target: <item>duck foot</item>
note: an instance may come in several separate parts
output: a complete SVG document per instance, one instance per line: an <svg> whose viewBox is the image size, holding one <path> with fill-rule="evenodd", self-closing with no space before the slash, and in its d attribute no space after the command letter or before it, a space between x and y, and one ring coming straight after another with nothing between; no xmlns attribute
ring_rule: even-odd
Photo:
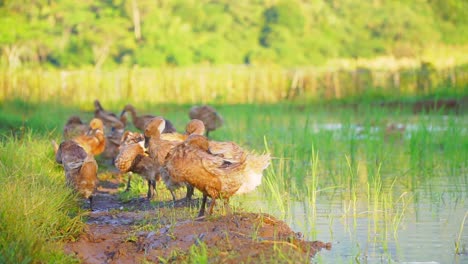
<svg viewBox="0 0 468 264"><path fill-rule="evenodd" d="M194 219L196 221L202 221L206 219L206 217L204 214L203 216L199 216Z"/></svg>

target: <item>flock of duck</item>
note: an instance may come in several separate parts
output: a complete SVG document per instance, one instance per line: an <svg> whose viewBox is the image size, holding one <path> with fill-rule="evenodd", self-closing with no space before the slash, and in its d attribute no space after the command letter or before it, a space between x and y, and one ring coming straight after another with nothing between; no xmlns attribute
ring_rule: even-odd
<svg viewBox="0 0 468 264"><path fill-rule="evenodd" d="M189 113L190 120L186 126L184 133L178 133L170 121L159 116L147 115L137 115L136 110L132 105L126 105L119 116L105 110L97 99L94 103L95 110L93 119L87 125L77 116L73 116L68 119L63 131L64 140L60 145L54 144L56 162L63 165L67 184L90 201L91 211L93 204L93 196L99 182L97 175L98 165L94 157L100 155L107 159L111 159L120 172L129 174L127 189L131 188L130 181L132 173L138 174L146 180L148 185L147 199L155 198L156 182L162 180L175 201L175 190L182 187L187 188L186 200L190 201L196 187L203 195L202 203L198 216L204 216L208 195L212 200L208 211L211 215L217 199L222 199L227 209L230 196L251 192L261 183L263 171L270 165L270 154L260 155L245 149L233 142L221 142L208 139L208 133L218 128L223 124L223 120L213 107L205 105L192 107ZM131 114L132 124L143 133L126 130L127 113Z"/></svg>

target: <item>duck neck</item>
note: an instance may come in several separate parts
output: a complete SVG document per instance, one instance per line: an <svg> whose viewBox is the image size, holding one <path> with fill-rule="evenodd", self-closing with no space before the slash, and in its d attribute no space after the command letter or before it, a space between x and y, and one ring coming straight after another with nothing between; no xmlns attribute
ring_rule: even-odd
<svg viewBox="0 0 468 264"><path fill-rule="evenodd" d="M135 108L131 107L130 108L129 106L127 111L129 111L132 117L132 121L134 125L137 119L136 111Z"/></svg>
<svg viewBox="0 0 468 264"><path fill-rule="evenodd" d="M157 143L160 139L160 135L159 131L155 131L153 135L149 136L150 137L145 136L145 147L148 148L153 145L157 145Z"/></svg>
<svg viewBox="0 0 468 264"><path fill-rule="evenodd" d="M105 143L106 139L105 134L104 136L103 130L97 130L95 134L95 137L100 141L98 142L102 142Z"/></svg>
<svg viewBox="0 0 468 264"><path fill-rule="evenodd" d="M96 100L95 103L95 109L98 110L103 111L104 110L102 106L99 101Z"/></svg>
<svg viewBox="0 0 468 264"><path fill-rule="evenodd" d="M97 147L96 148L93 152L94 155L97 155L103 152L105 148L106 142L106 138L103 132L104 131L98 130L97 129L94 135L94 136L98 141L99 142Z"/></svg>

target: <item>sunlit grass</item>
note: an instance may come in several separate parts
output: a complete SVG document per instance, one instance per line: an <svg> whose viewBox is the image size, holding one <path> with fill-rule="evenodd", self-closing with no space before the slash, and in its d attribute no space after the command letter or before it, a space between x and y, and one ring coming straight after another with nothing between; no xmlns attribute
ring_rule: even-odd
<svg viewBox="0 0 468 264"><path fill-rule="evenodd" d="M0 208L0 262L4 263L71 262L72 258L64 254L61 244L64 240L72 239L78 235L82 229L83 225L81 218L81 213L78 207L78 199L65 184L63 171L55 164L52 148L49 141L45 138L35 135L27 130L21 140L10 137L4 138L0 143L0 194L1 203Z"/></svg>
<svg viewBox="0 0 468 264"><path fill-rule="evenodd" d="M291 69L274 66L237 65L176 68L125 68L108 71L101 71L93 69L68 70L34 69L0 70L0 101L12 98L23 98L31 102L46 102L60 98L61 102L67 102L83 106L99 97L105 104L118 102L125 98L137 104L146 103L159 104L172 103L177 104L200 103L233 104L276 103L294 99L302 102L341 99L366 98L371 99L400 98L406 96L430 96L452 97L466 94L467 79L465 75L466 65L445 65L440 69L429 66L426 70L419 60L409 65L396 65L385 69L372 64L346 64L322 68L304 67ZM418 87L422 83L428 83L427 87Z"/></svg>

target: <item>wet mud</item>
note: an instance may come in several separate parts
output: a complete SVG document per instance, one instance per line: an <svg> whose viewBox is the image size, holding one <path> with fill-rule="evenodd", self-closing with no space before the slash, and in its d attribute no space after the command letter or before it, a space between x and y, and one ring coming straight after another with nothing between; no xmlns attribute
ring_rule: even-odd
<svg viewBox="0 0 468 264"><path fill-rule="evenodd" d="M122 202L117 195L117 190L121 182L117 179L109 179L101 182L94 200L93 211L89 213L85 230L76 241L71 241L65 245L65 253L74 255L84 263L197 263L201 262L216 263L303 263L312 262L315 254L322 249L331 250L331 244L318 241L307 241L303 239L301 234L293 231L285 222L281 221L270 215L244 212L237 212L230 214L226 214L219 210L212 215L201 219L195 217L200 201L194 198L188 205L183 199L178 201L150 202L145 198L137 198L127 202Z"/></svg>

